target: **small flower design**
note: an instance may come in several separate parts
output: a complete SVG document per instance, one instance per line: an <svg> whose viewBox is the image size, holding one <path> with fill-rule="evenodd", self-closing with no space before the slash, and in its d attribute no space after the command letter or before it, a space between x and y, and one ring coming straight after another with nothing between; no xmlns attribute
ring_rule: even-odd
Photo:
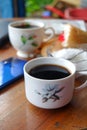
<svg viewBox="0 0 87 130"><path fill-rule="evenodd" d="M37 36L36 35L32 35L28 37L22 35L20 39L22 40L20 41L24 44L23 45L27 44L27 41L32 41L31 45L35 47L39 46L38 45L36 41L35 40Z"/></svg>
<svg viewBox="0 0 87 130"><path fill-rule="evenodd" d="M42 102L44 103L51 99L53 102L54 102L58 100L60 100L60 96L57 94L60 92L64 89L64 86L63 86L59 88L57 87L58 85L51 86L47 85L46 89L43 89L42 92L38 92L37 89L35 92L42 97Z"/></svg>

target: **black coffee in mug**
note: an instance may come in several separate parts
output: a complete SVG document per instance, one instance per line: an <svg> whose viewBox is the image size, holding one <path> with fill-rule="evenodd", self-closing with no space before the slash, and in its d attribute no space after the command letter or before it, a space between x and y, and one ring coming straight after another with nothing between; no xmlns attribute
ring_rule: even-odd
<svg viewBox="0 0 87 130"><path fill-rule="evenodd" d="M29 72L30 75L36 78L48 80L51 80L64 78L70 75L72 73L68 72L70 71L68 70L64 67L52 64L46 64L42 65L39 65L31 69Z"/></svg>
<svg viewBox="0 0 87 130"><path fill-rule="evenodd" d="M38 26L30 24L31 23L28 23L24 22L26 23L22 23L18 25L14 25L15 28L19 28L23 29L30 28L38 28Z"/></svg>

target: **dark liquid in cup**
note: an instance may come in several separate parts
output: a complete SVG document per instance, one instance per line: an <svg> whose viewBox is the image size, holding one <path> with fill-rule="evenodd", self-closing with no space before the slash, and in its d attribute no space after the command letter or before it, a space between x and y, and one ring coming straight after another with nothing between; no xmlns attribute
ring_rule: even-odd
<svg viewBox="0 0 87 130"><path fill-rule="evenodd" d="M45 65L40 65L33 68L29 71L29 74L34 77L36 78L48 80L51 80L64 78L70 75L71 73L65 68L61 66L49 64L43 64Z"/></svg>
<svg viewBox="0 0 87 130"><path fill-rule="evenodd" d="M30 23L23 23L19 25L18 25L13 26L16 28L20 28L24 29L29 28L38 28L38 26L29 24Z"/></svg>

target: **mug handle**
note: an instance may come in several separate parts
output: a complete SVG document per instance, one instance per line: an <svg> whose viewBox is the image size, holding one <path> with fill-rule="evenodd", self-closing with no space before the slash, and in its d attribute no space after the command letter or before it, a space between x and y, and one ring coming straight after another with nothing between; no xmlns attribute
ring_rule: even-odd
<svg viewBox="0 0 87 130"><path fill-rule="evenodd" d="M49 36L47 38L43 39L43 42L47 42L48 41L55 36L55 31L52 27L48 27L46 28L45 29L45 33L47 30L51 30L51 32Z"/></svg>
<svg viewBox="0 0 87 130"><path fill-rule="evenodd" d="M74 92L77 92L85 88L86 86L87 88L87 79L84 83L77 87L76 86L74 90L76 91ZM81 77L82 75L78 73L77 74L78 76L76 77Z"/></svg>

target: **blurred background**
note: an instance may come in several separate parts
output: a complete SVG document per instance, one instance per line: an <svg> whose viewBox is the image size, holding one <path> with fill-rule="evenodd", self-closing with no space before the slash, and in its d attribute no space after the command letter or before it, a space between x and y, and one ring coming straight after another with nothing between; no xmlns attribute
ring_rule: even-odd
<svg viewBox="0 0 87 130"><path fill-rule="evenodd" d="M68 8L86 8L87 6L87 0L74 0L76 1L72 0L4 0L0 0L0 18L6 18L21 17L26 17L47 18L64 18L64 11ZM51 7L53 8L50 8Z"/></svg>

